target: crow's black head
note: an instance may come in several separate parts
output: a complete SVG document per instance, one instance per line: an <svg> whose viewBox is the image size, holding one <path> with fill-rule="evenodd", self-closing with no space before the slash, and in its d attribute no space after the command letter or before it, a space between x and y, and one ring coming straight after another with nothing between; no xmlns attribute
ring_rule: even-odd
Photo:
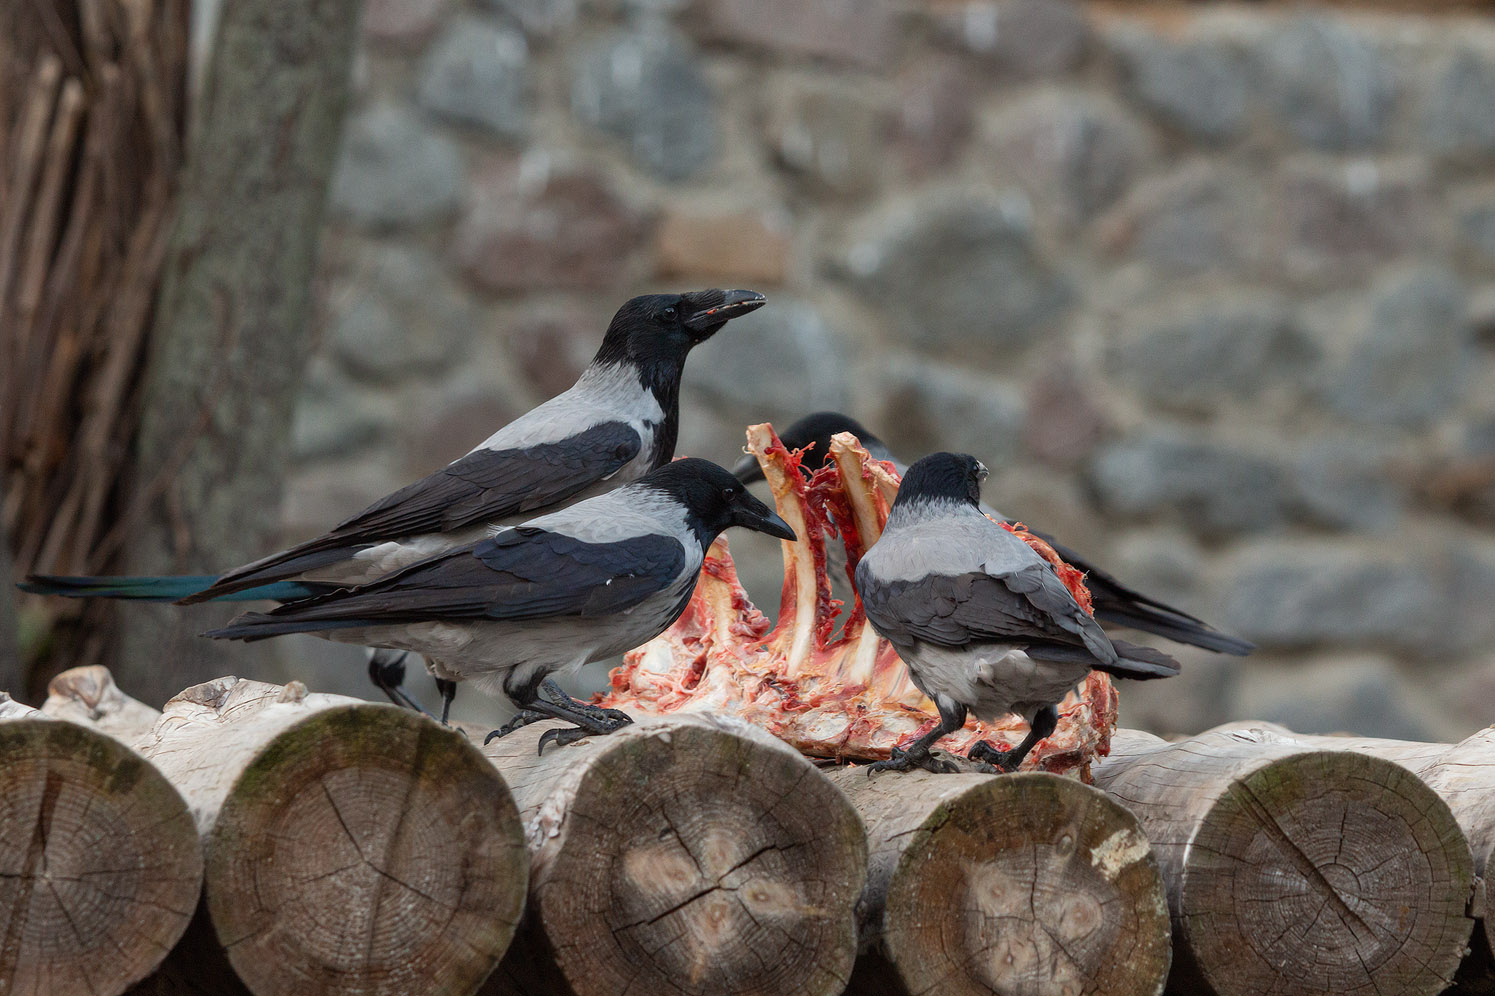
<svg viewBox="0 0 1495 996"><path fill-rule="evenodd" d="M882 448L881 440L850 416L835 411L821 411L806 416L791 424L778 438L791 451L812 447L804 458L804 466L812 472L830 461L830 438L841 432L851 432L867 448ZM734 465L734 474L746 484L763 479L764 475L755 457L749 454Z"/></svg>
<svg viewBox="0 0 1495 996"><path fill-rule="evenodd" d="M903 479L894 505L902 505L921 500L971 504L979 507L982 483L988 475L987 468L973 456L946 452L938 452L925 457L911 465Z"/></svg>
<svg viewBox="0 0 1495 996"><path fill-rule="evenodd" d="M696 458L685 458L665 465L640 478L638 484L665 495L686 508L688 520L705 549L724 529L739 526L790 541L796 539L793 530L771 509L748 492L747 488L725 469L709 461Z"/></svg>
<svg viewBox="0 0 1495 996"><path fill-rule="evenodd" d="M615 314L596 357L598 363L630 362L645 371L660 367L678 370L690 349L709 338L731 319L744 315L762 306L766 299L756 291L707 289L676 295L644 295L628 300Z"/></svg>

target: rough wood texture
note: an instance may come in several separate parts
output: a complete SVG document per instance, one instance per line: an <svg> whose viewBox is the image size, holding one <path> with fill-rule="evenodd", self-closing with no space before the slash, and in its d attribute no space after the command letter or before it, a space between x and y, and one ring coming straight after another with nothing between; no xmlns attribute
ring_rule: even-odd
<svg viewBox="0 0 1495 996"><path fill-rule="evenodd" d="M1487 951L1495 950L1495 919L1489 915L1489 870L1495 862L1495 727L1487 728L1454 745L1353 737L1300 735L1270 723L1242 722L1221 727L1244 741L1255 743L1297 743L1309 748L1352 751L1390 760L1411 770L1448 805L1472 849L1475 874L1484 878L1484 887L1469 911L1480 920L1478 927Z"/></svg>
<svg viewBox="0 0 1495 996"><path fill-rule="evenodd" d="M535 724L485 748L513 790L521 810L532 855L530 924L484 992L505 993L654 996L658 994L834 996L844 990L856 954L854 906L866 876L866 845L862 825L845 798L794 750L746 722L710 715L645 716L619 733L536 755L537 738L551 723Z"/></svg>
<svg viewBox="0 0 1495 996"><path fill-rule="evenodd" d="M357 0L226 0L194 127L148 356L133 494L146 510L133 530L125 558L128 574L204 573L262 556L272 547L292 412L311 339L307 331L324 199L338 144L361 5ZM222 672L226 662L258 660L263 648L227 647L199 639L196 634L233 614L233 607L207 606L188 614L171 606L132 605L126 619L117 670L126 688L150 701L162 700L184 684Z"/></svg>
<svg viewBox="0 0 1495 996"><path fill-rule="evenodd" d="M0 992L10 996L115 996L153 971L186 930L202 887L203 859L196 830L183 798L153 766L115 739L74 723L53 720L0 694L0 936Z"/></svg>
<svg viewBox="0 0 1495 996"><path fill-rule="evenodd" d="M54 677L48 687L48 696L40 710L48 716L86 725L132 746L149 733L161 716L160 712L124 694L116 685L111 672L103 666L94 665L70 669Z"/></svg>
<svg viewBox="0 0 1495 996"><path fill-rule="evenodd" d="M471 993L508 947L523 906L528 864L517 811L500 778L462 736L409 712L335 696L309 694L297 682L285 687L227 677L188 689L167 704L161 719L138 746L181 789L204 837L207 912L232 969L257 995ZM190 978L192 964L174 967Z"/></svg>
<svg viewBox="0 0 1495 996"><path fill-rule="evenodd" d="M943 996L1154 995L1162 991L1169 967L1169 916L1159 870L1135 816L1100 792L1073 779L1044 773L935 775L920 771L870 776L865 767L842 769L831 776L861 814L869 835L869 881L858 909L861 955L850 991L860 995L939 993Z"/></svg>
<svg viewBox="0 0 1495 996"><path fill-rule="evenodd" d="M184 0L34 0L0 5L0 462L7 472L0 490L0 519L9 524L19 572L94 573L117 551L120 482L139 417L140 359L164 253L179 165L186 90L188 3ZM30 611L53 622L40 666L94 659L113 642L106 605L34 599ZM32 673L27 687L8 681L4 686L19 694L40 695L47 674Z"/></svg>
<svg viewBox="0 0 1495 996"><path fill-rule="evenodd" d="M1110 757L1093 768L1097 784L1135 812L1153 846L1167 886L1174 931L1174 967L1168 988L1176 993L1261 994L1433 994L1450 985L1470 932L1466 914L1474 879L1471 851L1448 807L1408 769L1380 758L1283 742L1262 742L1230 732L1212 732L1173 745L1134 731L1118 731Z"/></svg>

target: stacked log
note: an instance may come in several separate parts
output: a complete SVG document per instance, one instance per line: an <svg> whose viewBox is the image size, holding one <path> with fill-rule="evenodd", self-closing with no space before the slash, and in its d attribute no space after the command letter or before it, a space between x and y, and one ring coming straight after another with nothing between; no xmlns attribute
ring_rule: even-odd
<svg viewBox="0 0 1495 996"><path fill-rule="evenodd" d="M196 829L182 796L150 764L114 738L75 723L55 720L0 693L0 924L0 991L10 996L55 996L66 993L116 996L154 970L186 930L201 888L203 865Z"/></svg>
<svg viewBox="0 0 1495 996"><path fill-rule="evenodd" d="M872 775L862 766L835 772L830 779L850 797L867 826L870 854L868 884L858 911L862 953L850 991L862 996L939 992L945 996L1080 994L1128 995L1161 993L1169 969L1169 914L1157 864L1135 816L1099 791L1075 780L1045 773L936 775L919 771L895 775Z"/></svg>
<svg viewBox="0 0 1495 996"><path fill-rule="evenodd" d="M523 817L532 860L529 923L483 993L574 994L578 996L663 993L836 995L846 987L857 949L854 907L866 877L866 843L862 825L847 800L796 751L748 723L711 714L678 714L665 717L642 716L618 733L537 754L538 737L556 724L540 723L492 742L485 750L510 786Z"/></svg>
<svg viewBox="0 0 1495 996"><path fill-rule="evenodd" d="M524 901L528 863L517 811L500 778L463 736L409 712L338 696L310 694L297 682L284 686L227 677L189 688L173 699L136 746L181 792L201 835L205 860L204 915L149 992L241 992L240 982L257 995L471 993L498 962L514 934ZM73 707L123 724L132 704L116 690L74 677Z"/></svg>
<svg viewBox="0 0 1495 996"><path fill-rule="evenodd" d="M1172 744L1133 731L1117 731L1110 757L1093 768L1096 783L1136 813L1159 859L1173 922L1174 958L1169 990L1177 993L1256 994L1435 994L1450 985L1469 937L1467 910L1474 882L1473 855L1449 807L1410 770L1388 760L1347 751L1331 751L1281 738L1268 740L1220 730Z"/></svg>
<svg viewBox="0 0 1495 996"><path fill-rule="evenodd" d="M1218 728L1244 742L1254 744L1295 743L1311 748L1357 752L1395 762L1411 770L1447 804L1471 847L1475 873L1482 881L1471 904L1469 914L1477 919L1475 939L1482 948L1480 962L1486 974L1495 974L1495 919L1489 915L1489 870L1495 863L1495 727L1487 728L1456 744L1424 743L1371 738L1299 735L1269 723L1237 723ZM1495 982L1486 987L1495 990Z"/></svg>

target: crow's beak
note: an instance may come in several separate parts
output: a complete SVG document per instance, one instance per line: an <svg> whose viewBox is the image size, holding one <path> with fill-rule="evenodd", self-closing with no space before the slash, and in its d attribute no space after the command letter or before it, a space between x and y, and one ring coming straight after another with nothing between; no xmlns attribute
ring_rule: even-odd
<svg viewBox="0 0 1495 996"><path fill-rule="evenodd" d="M731 319L743 316L766 304L766 297L759 292L748 290L708 290L684 295L689 305L696 309L686 315L683 322L686 328L698 333L714 332Z"/></svg>
<svg viewBox="0 0 1495 996"><path fill-rule="evenodd" d="M749 527L757 531L783 540L792 542L796 540L796 535L790 526L777 514L770 512L767 516L762 518L757 524Z"/></svg>
<svg viewBox="0 0 1495 996"><path fill-rule="evenodd" d="M747 454L734 465L732 472L735 477L744 484L748 484L763 480L765 476L756 456L752 454Z"/></svg>

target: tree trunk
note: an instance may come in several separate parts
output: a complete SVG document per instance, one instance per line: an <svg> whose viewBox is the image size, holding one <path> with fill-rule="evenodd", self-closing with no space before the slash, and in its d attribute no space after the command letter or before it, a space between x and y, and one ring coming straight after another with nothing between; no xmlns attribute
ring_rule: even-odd
<svg viewBox="0 0 1495 996"><path fill-rule="evenodd" d="M115 996L153 971L187 928L202 885L203 859L196 831L184 800L152 765L114 738L70 722L55 721L0 694L0 878L0 991L10 996L56 996L67 993Z"/></svg>
<svg viewBox="0 0 1495 996"><path fill-rule="evenodd" d="M232 970L256 996L472 992L496 964L511 941L525 898L527 858L517 812L500 778L464 738L410 712L336 696L308 694L299 683L282 686L225 678L190 688L174 699L139 747L184 794L205 841L205 908ZM163 975L193 979L200 948L173 955ZM217 987L224 973L209 964L207 985Z"/></svg>
<svg viewBox="0 0 1495 996"><path fill-rule="evenodd" d="M939 993L943 996L1040 996L1057 993L1121 995L1161 993L1168 971L1170 946L1167 903L1156 863L1133 815L1099 791L1075 780L1044 773L935 775L924 772L870 776L863 766L836 771L830 779L846 793L866 823L870 850L868 884L858 909L861 955L850 990L861 995Z"/></svg>
<svg viewBox="0 0 1495 996"><path fill-rule="evenodd" d="M225 0L201 106L195 119L147 364L133 509L144 510L125 555L130 574L203 573L221 570L268 552L276 531L276 517L292 410L308 350L307 330L325 194L338 145L360 8L359 0ZM200 640L196 634L231 615L232 609L216 606L188 613L171 606L137 605L127 613L118 670L127 688L153 702L256 654Z"/></svg>
<svg viewBox="0 0 1495 996"><path fill-rule="evenodd" d="M727 717L693 714L644 718L614 734L536 755L537 737L554 723L534 724L484 748L511 787L522 812L531 851L531 896L527 927L483 992L487 996L503 993L653 996L659 994L835 996L844 990L855 958L854 906L866 876L866 846L862 826L844 797L797 752L755 727Z"/></svg>
<svg viewBox="0 0 1495 996"><path fill-rule="evenodd" d="M26 695L26 673L22 667L19 642L19 624L17 608L17 593L9 543L4 524L0 519L0 689L22 696Z"/></svg>
<svg viewBox="0 0 1495 996"><path fill-rule="evenodd" d="M1297 996L1438 993L1451 983L1472 926L1466 914L1474 880L1471 851L1448 806L1408 769L1380 758L1216 731L1174 744L1135 731L1117 731L1110 756L1093 768L1096 784L1135 812L1154 848L1166 885L1175 934L1171 992Z"/></svg>

